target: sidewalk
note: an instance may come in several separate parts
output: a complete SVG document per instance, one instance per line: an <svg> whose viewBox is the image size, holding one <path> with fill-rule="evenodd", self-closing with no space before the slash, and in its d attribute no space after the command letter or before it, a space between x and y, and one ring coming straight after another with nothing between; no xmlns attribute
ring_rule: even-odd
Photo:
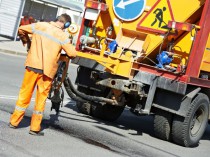
<svg viewBox="0 0 210 157"><path fill-rule="evenodd" d="M27 54L27 50L26 52L25 46L24 48L21 41L14 41L10 39L3 37L0 36L0 52L8 53L13 54L24 56L28 55Z"/></svg>

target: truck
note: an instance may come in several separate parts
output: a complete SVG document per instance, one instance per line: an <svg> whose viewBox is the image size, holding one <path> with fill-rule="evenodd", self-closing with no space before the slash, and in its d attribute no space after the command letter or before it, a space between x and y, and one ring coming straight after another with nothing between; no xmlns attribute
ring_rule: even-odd
<svg viewBox="0 0 210 157"><path fill-rule="evenodd" d="M76 103L79 112L108 121L115 121L122 113L125 107L129 109L134 115L141 116L154 115L154 132L156 137L166 141L170 141L182 146L189 147L197 146L205 131L208 124L209 114L210 80L210 0L86 0L84 13L75 47L78 52L77 57L70 62L78 65L76 80L77 90L74 86L67 73L69 58L63 55L61 67L58 72L63 74L61 81L57 84L60 88L62 81L68 94ZM52 102L56 107L56 101Z"/></svg>

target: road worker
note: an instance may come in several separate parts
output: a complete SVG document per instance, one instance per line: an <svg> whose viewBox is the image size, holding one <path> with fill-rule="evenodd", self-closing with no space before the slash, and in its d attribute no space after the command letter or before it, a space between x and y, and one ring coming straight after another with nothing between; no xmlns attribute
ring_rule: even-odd
<svg viewBox="0 0 210 157"><path fill-rule="evenodd" d="M28 16L24 16L21 20L20 22L20 26L25 25L26 25L30 24L30 20L29 20Z"/></svg>
<svg viewBox="0 0 210 157"><path fill-rule="evenodd" d="M18 32L24 46L28 47L28 53L25 64L25 72L22 85L19 94L15 109L11 117L9 125L12 128L17 128L23 117L24 117L25 111L29 105L35 87L37 88L36 92L35 105L33 113L31 118L31 122L29 134L34 135L45 135L41 130L41 123L43 116L43 112L45 108L45 103L49 92L51 87L52 81L57 71L58 66L58 62L60 55L61 50L64 50L68 56L72 58L76 56L76 52L74 46L70 42L68 35L63 31L70 26L71 22L70 16L66 14L62 14L53 22L41 22L35 23L28 25L20 26ZM32 34L32 40L29 39L29 34Z"/></svg>

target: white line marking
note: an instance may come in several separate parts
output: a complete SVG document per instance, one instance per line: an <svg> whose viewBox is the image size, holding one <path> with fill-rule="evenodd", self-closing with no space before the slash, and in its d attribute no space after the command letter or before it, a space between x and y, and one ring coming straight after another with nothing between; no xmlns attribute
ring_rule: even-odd
<svg viewBox="0 0 210 157"><path fill-rule="evenodd" d="M0 95L0 98L3 99L17 100L19 98L17 96L13 96L5 95ZM31 101L35 101L35 98L32 98Z"/></svg>
<svg viewBox="0 0 210 157"><path fill-rule="evenodd" d="M130 0L125 2L122 0L117 4L116 8L117 7L124 9L125 9L125 6L135 3L141 0Z"/></svg>
<svg viewBox="0 0 210 157"><path fill-rule="evenodd" d="M0 99L5 99L12 100L16 100L19 98L16 96L2 95L0 95ZM63 104L66 104L70 102L72 100L65 100L64 99ZM35 98L32 98L31 101L35 101ZM48 98L46 102L51 102Z"/></svg>

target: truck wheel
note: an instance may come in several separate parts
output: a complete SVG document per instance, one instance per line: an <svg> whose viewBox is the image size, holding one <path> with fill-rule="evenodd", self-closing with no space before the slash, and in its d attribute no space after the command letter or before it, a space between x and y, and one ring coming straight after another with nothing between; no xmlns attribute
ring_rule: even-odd
<svg viewBox="0 0 210 157"><path fill-rule="evenodd" d="M196 146L201 138L206 128L208 119L209 109L209 101L208 97L204 94L202 93L198 93L194 100L191 102L189 110L186 116L187 117L174 116L172 127L172 137L174 142L180 145L188 147L192 146Z"/></svg>
<svg viewBox="0 0 210 157"><path fill-rule="evenodd" d="M124 109L124 106L115 106L107 104L103 104L103 105L99 103L93 103L91 107L92 115L93 116L103 120L112 122L113 121L117 120L120 116Z"/></svg>
<svg viewBox="0 0 210 157"><path fill-rule="evenodd" d="M91 109L91 104L89 103L76 102L76 105L79 111L80 112L87 115L90 115ZM87 94L89 94L89 90L88 89L84 87L78 86L77 90L80 92Z"/></svg>
<svg viewBox="0 0 210 157"><path fill-rule="evenodd" d="M154 122L154 130L155 136L163 140L170 141L171 139L171 132L172 118L172 114L168 112L160 110L159 110L155 113Z"/></svg>

